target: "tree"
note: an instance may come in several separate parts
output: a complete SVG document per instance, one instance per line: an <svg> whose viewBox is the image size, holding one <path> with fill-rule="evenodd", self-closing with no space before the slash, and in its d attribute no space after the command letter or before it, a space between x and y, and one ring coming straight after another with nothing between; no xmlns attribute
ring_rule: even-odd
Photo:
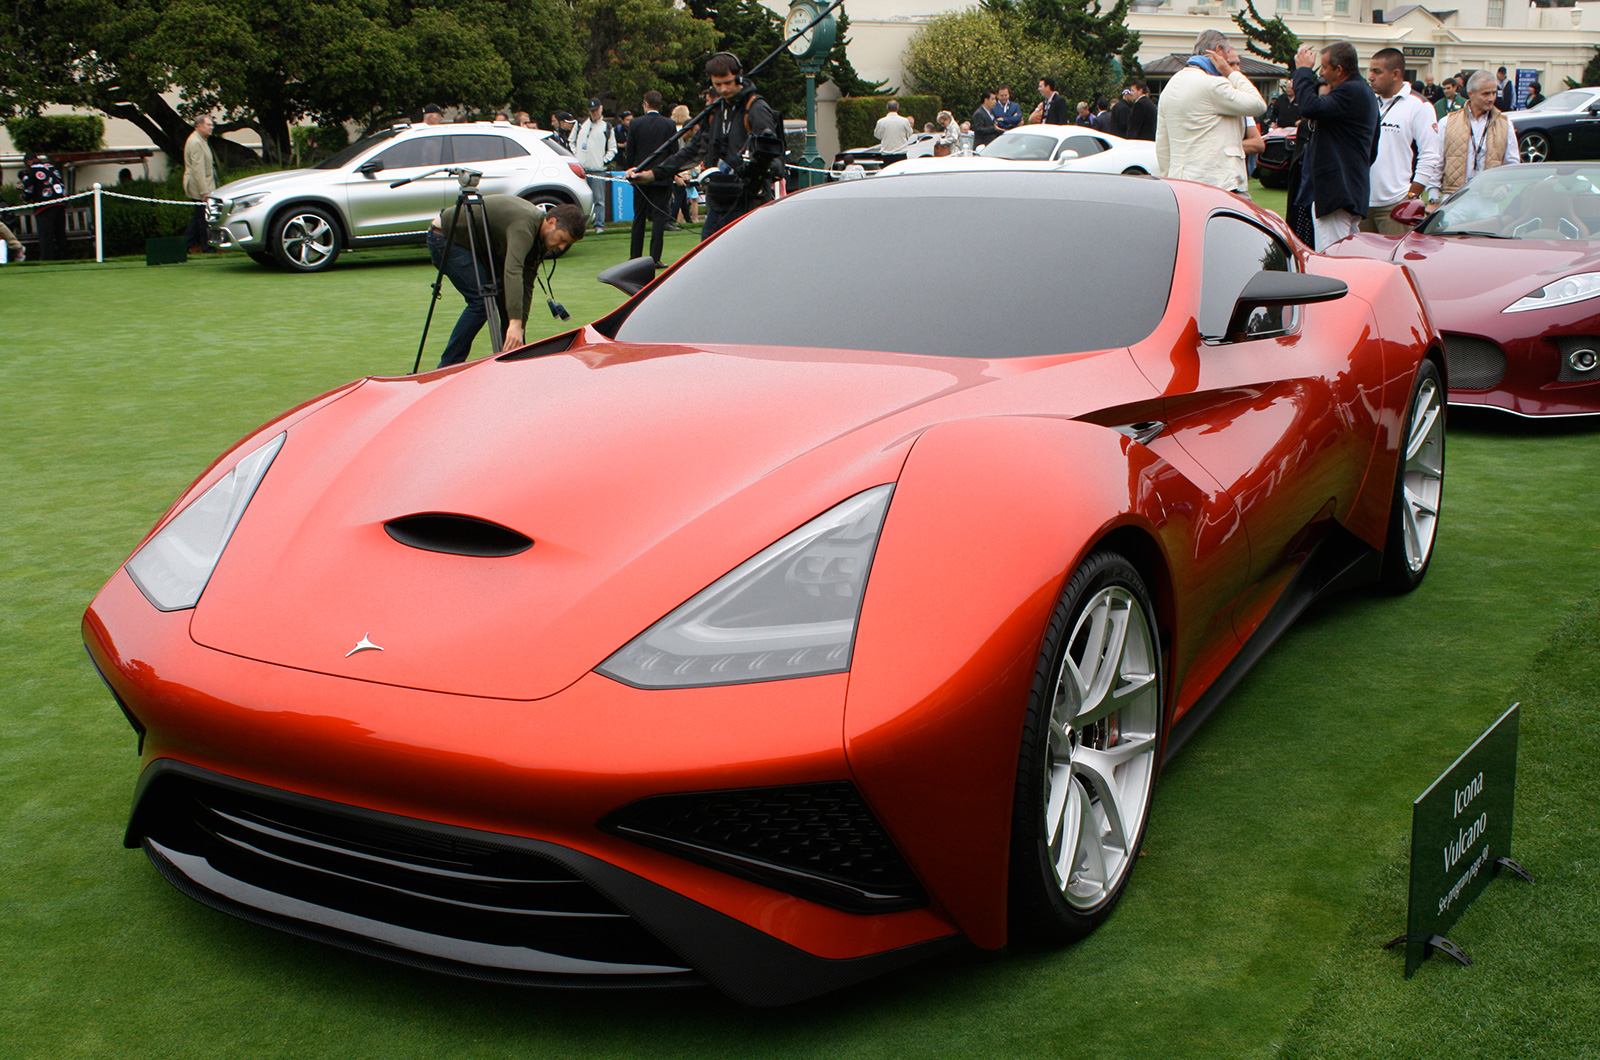
<svg viewBox="0 0 1600 1060"><path fill-rule="evenodd" d="M717 31L711 23L695 15L692 9L677 8L671 0L575 0L575 11L585 56L583 77L590 95L612 97L619 107L638 107L644 92L654 89L671 98L694 104L699 101L699 72L707 56L716 50Z"/></svg>
<svg viewBox="0 0 1600 1060"><path fill-rule="evenodd" d="M684 0L696 17L711 21L719 34L715 50L734 53L747 68L752 68L783 44L783 19L757 0ZM796 60L785 49L754 76L764 98L775 107L790 117L804 113L804 74ZM864 81L857 75L847 56L849 22L841 7L833 13L838 22L838 33L834 46L820 72L819 78L833 81L844 95L875 94L885 83Z"/></svg>
<svg viewBox="0 0 1600 1060"><path fill-rule="evenodd" d="M1295 55L1301 45L1300 39L1287 26L1279 16L1266 21L1256 9L1253 0L1246 0L1246 10L1233 13L1232 19L1245 35L1247 48L1254 55L1285 67L1289 71L1293 71Z"/></svg>
<svg viewBox="0 0 1600 1060"><path fill-rule="evenodd" d="M1093 63L1105 65L1108 82L1105 87L1114 91L1119 88L1110 72L1111 57L1118 57L1126 74L1136 74L1141 70L1136 56L1141 43L1140 35L1127 26L1126 19L1131 0L1114 0L1109 11L1102 10L1101 0L982 0L983 6L1003 22L1020 23L1030 35L1069 49Z"/></svg>
<svg viewBox="0 0 1600 1060"><path fill-rule="evenodd" d="M1092 62L1066 46L1037 39L1017 20L1005 21L991 11L976 7L937 17L917 31L909 43L903 60L909 87L914 92L940 95L948 109L963 114L980 103L983 91L1003 85L1016 85L1018 100L1029 98L1034 80L1046 76L1055 77L1058 91L1069 99L1089 99L1104 91L1108 67L1105 62Z"/></svg>

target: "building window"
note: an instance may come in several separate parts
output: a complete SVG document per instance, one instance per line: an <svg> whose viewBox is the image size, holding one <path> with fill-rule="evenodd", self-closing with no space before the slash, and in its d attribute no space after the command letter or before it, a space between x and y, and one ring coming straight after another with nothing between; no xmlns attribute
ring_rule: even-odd
<svg viewBox="0 0 1600 1060"><path fill-rule="evenodd" d="M1493 28L1504 27L1505 4L1504 0L1488 0L1487 17L1487 26Z"/></svg>
<svg viewBox="0 0 1600 1060"><path fill-rule="evenodd" d="M1292 0L1277 0L1275 9L1279 12L1288 13L1292 11Z"/></svg>
<svg viewBox="0 0 1600 1060"><path fill-rule="evenodd" d="M1334 11L1336 15L1344 15L1348 16L1349 12L1349 0L1335 0L1334 7Z"/></svg>
<svg viewBox="0 0 1600 1060"><path fill-rule="evenodd" d="M1314 0L1299 0L1298 7L1301 14L1309 14L1313 13L1313 4Z"/></svg>

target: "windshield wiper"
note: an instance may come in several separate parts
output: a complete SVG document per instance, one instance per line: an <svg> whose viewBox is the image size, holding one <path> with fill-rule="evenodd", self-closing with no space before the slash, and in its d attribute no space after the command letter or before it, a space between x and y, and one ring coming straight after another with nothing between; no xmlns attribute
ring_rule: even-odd
<svg viewBox="0 0 1600 1060"><path fill-rule="evenodd" d="M1491 238L1500 239L1511 239L1516 237L1498 232L1467 230L1450 230L1446 229L1432 234Z"/></svg>

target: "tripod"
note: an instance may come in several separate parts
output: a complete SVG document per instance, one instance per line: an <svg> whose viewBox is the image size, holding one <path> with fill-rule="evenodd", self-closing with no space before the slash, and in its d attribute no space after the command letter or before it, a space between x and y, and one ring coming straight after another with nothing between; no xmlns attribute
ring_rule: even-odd
<svg viewBox="0 0 1600 1060"><path fill-rule="evenodd" d="M462 167L443 167L415 177L391 183L391 189L439 173L448 173L456 178L460 189L445 232L447 242L452 242L463 207L466 211L468 244L473 264L475 286L482 301L494 351L498 351L504 340L504 328L498 308L499 287L494 266L487 214L482 195L478 188L482 172ZM441 258L435 280L431 286L432 294L412 374L418 372L433 314L441 294L444 265L450 249L448 245ZM480 259L478 239L481 227L482 249L489 257ZM488 281L483 278L482 261L487 261Z"/></svg>

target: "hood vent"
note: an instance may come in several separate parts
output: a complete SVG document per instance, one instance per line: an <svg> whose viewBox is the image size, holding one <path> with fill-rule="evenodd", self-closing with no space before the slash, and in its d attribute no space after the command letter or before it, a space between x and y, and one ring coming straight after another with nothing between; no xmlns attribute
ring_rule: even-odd
<svg viewBox="0 0 1600 1060"><path fill-rule="evenodd" d="M534 545L532 539L505 526L468 516L446 513L420 513L391 520L383 524L390 537L407 546L428 551L474 557L506 557L519 554Z"/></svg>

